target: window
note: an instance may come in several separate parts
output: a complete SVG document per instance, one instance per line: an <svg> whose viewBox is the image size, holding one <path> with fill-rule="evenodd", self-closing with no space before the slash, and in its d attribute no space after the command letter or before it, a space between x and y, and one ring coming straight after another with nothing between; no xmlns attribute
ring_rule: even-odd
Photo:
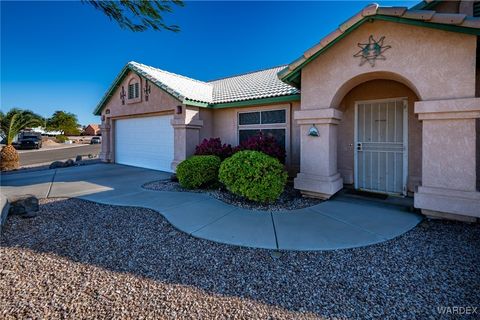
<svg viewBox="0 0 480 320"><path fill-rule="evenodd" d="M138 99L140 94L139 82L134 79L133 79L129 82L128 87L128 99Z"/></svg>
<svg viewBox="0 0 480 320"><path fill-rule="evenodd" d="M285 108L280 110L273 110L250 112L242 112L238 114L238 126L239 130L238 135L239 144L251 137L256 135L260 132L267 136L274 137L282 147L286 148L286 112Z"/></svg>

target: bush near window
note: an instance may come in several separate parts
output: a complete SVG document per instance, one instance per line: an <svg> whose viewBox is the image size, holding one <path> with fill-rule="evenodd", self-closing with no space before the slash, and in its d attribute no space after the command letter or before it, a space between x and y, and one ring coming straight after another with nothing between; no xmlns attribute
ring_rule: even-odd
<svg viewBox="0 0 480 320"><path fill-rule="evenodd" d="M57 135L56 138L55 138L58 143L64 143L64 142L69 140L69 138L67 136L63 135Z"/></svg>
<svg viewBox="0 0 480 320"><path fill-rule="evenodd" d="M253 201L265 203L277 200L283 191L287 180L287 174L284 170L284 166L275 158L258 151L245 150L236 153L222 162L219 172L219 179L227 188L231 192Z"/></svg>
<svg viewBox="0 0 480 320"><path fill-rule="evenodd" d="M280 146L275 138L267 136L260 132L258 135L253 136L242 142L239 146L235 148L234 153L243 150L253 150L263 152L263 153L278 159L281 163L285 163L285 159L286 155L284 148Z"/></svg>
<svg viewBox="0 0 480 320"><path fill-rule="evenodd" d="M222 144L221 139L219 138L212 138L208 139L204 139L200 144L196 146L195 155L213 155L217 156L222 160L223 160L229 157L233 154L233 149L230 144Z"/></svg>
<svg viewBox="0 0 480 320"><path fill-rule="evenodd" d="M194 189L211 185L218 181L218 173L221 162L219 157L212 155L203 155L199 156L193 156L181 162L176 169L176 175L181 186L188 189Z"/></svg>

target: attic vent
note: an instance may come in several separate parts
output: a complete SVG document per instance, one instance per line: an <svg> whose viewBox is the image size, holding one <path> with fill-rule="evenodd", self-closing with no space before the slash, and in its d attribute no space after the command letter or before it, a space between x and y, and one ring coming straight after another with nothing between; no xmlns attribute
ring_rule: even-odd
<svg viewBox="0 0 480 320"><path fill-rule="evenodd" d="M480 1L476 1L475 3L474 1L473 8L473 16L476 17L480 17Z"/></svg>

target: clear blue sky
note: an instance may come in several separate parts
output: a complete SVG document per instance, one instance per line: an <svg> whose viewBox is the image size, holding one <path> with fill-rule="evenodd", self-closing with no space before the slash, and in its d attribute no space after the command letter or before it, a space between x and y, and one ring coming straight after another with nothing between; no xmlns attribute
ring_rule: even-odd
<svg viewBox="0 0 480 320"><path fill-rule="evenodd" d="M89 5L78 2L9 2L1 1L1 108L4 112L12 107L30 109L44 116L49 116L56 110L64 110L76 113L81 124L100 122L98 118L91 113L118 73L127 62L133 60L201 80L208 80L278 65L290 63L341 23L372 1L312 2L186 2L185 6L166 16L167 22L180 25L182 32L174 33L165 31L137 33L121 29L117 24ZM411 6L418 1L380 1L381 5L391 6L396 5Z"/></svg>

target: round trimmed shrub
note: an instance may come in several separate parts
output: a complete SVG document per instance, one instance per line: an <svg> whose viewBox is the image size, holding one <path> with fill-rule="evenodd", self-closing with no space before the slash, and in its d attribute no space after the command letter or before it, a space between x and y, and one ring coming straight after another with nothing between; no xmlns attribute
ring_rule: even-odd
<svg viewBox="0 0 480 320"><path fill-rule="evenodd" d="M181 162L176 169L176 174L181 186L188 189L194 189L210 185L216 182L218 178L218 173L221 162L219 157L212 155L205 155L203 156L193 156Z"/></svg>
<svg viewBox="0 0 480 320"><path fill-rule="evenodd" d="M258 151L245 150L236 153L222 162L219 172L219 179L227 188L230 192L253 201L265 203L277 200L283 191L287 180L287 174L279 160L275 158Z"/></svg>

